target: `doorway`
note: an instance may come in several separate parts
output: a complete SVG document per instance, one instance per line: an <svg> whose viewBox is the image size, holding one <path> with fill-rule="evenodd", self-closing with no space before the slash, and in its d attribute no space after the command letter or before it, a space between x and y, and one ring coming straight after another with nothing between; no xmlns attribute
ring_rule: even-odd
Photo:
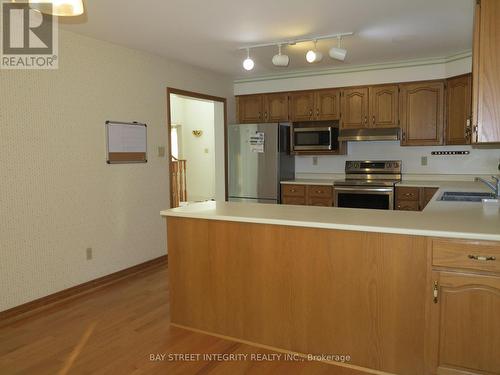
<svg viewBox="0 0 500 375"><path fill-rule="evenodd" d="M170 193L170 207L176 207L195 202L215 200L226 200L226 175L227 163L225 150L226 146L226 99L218 97L171 88L167 88L168 140L168 146Z"/></svg>

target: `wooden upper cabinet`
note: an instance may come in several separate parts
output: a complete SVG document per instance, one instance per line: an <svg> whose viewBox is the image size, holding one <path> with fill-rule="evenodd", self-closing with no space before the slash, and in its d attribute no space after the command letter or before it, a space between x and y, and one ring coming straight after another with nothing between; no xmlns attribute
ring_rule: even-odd
<svg viewBox="0 0 500 375"><path fill-rule="evenodd" d="M500 45L500 1L496 0L481 0L476 6L474 33L473 74L473 123L474 127L473 142L478 143L500 143L500 48L497 47Z"/></svg>
<svg viewBox="0 0 500 375"><path fill-rule="evenodd" d="M498 374L500 370L500 322L498 318L500 313L500 277L487 276L450 272L432 272L433 283L429 289L430 312L429 353L431 353L429 373L436 374L458 375L469 374ZM437 297L433 303L431 287L435 290Z"/></svg>
<svg viewBox="0 0 500 375"><path fill-rule="evenodd" d="M315 111L314 116L315 120L338 120L340 117L340 90L336 89L331 90L320 90L315 93Z"/></svg>
<svg viewBox="0 0 500 375"><path fill-rule="evenodd" d="M369 99L370 103L369 110L369 126L376 128L391 128L398 127L399 113L399 90L398 85L384 85L382 86L371 86L369 89Z"/></svg>
<svg viewBox="0 0 500 375"><path fill-rule="evenodd" d="M238 119L240 123L259 123L263 121L263 96L259 94L257 95L249 95L239 96L237 100Z"/></svg>
<svg viewBox="0 0 500 375"><path fill-rule="evenodd" d="M447 110L445 136L445 143L451 145L463 145L471 143L471 135L472 131L471 120L471 75L464 75L447 80L447 92L446 96L447 106Z"/></svg>
<svg viewBox="0 0 500 375"><path fill-rule="evenodd" d="M273 94L265 94L263 97L263 104L264 122L285 122L289 120L288 93L277 93Z"/></svg>
<svg viewBox="0 0 500 375"><path fill-rule="evenodd" d="M290 94L290 112L292 121L308 121L313 120L314 114L314 101L315 95L313 91L308 91L306 92L295 92Z"/></svg>
<svg viewBox="0 0 500 375"><path fill-rule="evenodd" d="M400 121L402 132L402 136L401 145L416 146L443 145L444 103L444 82L440 81L409 83L400 85Z"/></svg>
<svg viewBox="0 0 500 375"><path fill-rule="evenodd" d="M341 128L349 129L350 128L362 128L368 126L368 118L369 104L368 99L369 91L368 87L361 87L359 88L351 88L342 90L341 106L342 115Z"/></svg>

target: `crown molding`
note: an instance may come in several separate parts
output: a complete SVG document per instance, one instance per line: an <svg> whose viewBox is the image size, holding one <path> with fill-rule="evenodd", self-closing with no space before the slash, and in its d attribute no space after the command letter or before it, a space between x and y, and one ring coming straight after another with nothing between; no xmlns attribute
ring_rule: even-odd
<svg viewBox="0 0 500 375"><path fill-rule="evenodd" d="M249 78L241 78L233 80L235 84L242 83L265 81L317 76L341 74L377 70L393 69L443 64L449 63L460 60L466 59L472 57L472 51L468 50L455 54L443 57L426 58L407 60L398 61L386 63L380 63L331 68L303 71L294 71L283 73L278 73L266 75L262 75Z"/></svg>

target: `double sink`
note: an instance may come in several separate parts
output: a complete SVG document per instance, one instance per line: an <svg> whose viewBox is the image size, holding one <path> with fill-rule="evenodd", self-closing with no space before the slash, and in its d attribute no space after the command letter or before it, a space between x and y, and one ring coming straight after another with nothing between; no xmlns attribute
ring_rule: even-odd
<svg viewBox="0 0 500 375"><path fill-rule="evenodd" d="M449 201L472 202L480 202L484 199L496 199L495 195L490 193L484 192L450 192L446 191L437 199L440 201Z"/></svg>

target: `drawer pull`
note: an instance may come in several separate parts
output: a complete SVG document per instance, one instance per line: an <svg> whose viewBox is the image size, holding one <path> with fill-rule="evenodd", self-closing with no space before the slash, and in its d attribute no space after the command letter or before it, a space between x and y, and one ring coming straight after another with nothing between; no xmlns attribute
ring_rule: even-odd
<svg viewBox="0 0 500 375"><path fill-rule="evenodd" d="M467 256L470 259L482 261L495 261L496 259L496 257L494 256L489 256L471 255L471 254Z"/></svg>
<svg viewBox="0 0 500 375"><path fill-rule="evenodd" d="M292 188L291 191L291 192L295 192L296 190Z"/></svg>

